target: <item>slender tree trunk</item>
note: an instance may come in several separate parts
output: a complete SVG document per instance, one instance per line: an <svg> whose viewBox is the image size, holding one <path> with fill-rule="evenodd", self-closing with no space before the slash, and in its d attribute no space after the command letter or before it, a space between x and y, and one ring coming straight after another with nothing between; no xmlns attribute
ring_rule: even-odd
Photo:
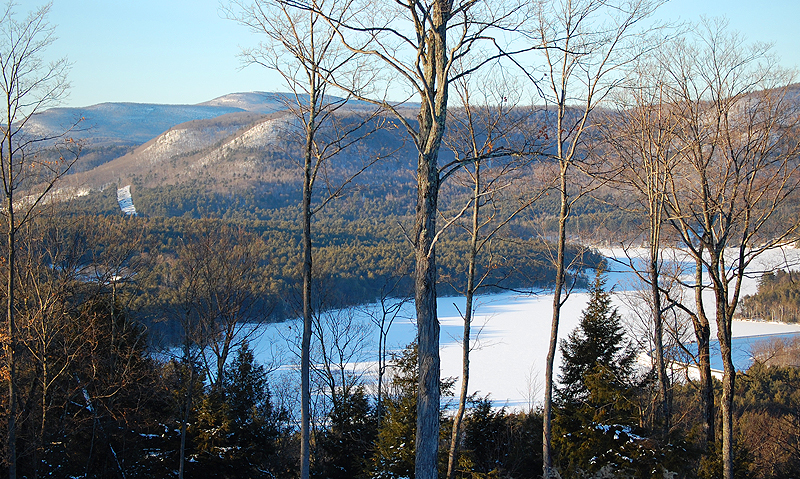
<svg viewBox="0 0 800 479"><path fill-rule="evenodd" d="M376 418L377 426L380 427L383 413L383 397L382 389L383 377L385 369L384 362L384 348L385 342L384 338L383 323L381 323L378 346L378 370L377 387L376 410Z"/></svg>
<svg viewBox="0 0 800 479"><path fill-rule="evenodd" d="M18 394L17 389L16 357L17 343L17 333L14 296L16 276L15 272L16 260L16 254L13 195L7 185L6 198L7 220L7 283L7 318L9 342L8 347L8 390L9 396L8 419L8 445L9 479L16 479L17 475L16 427L17 405ZM7 173L9 185L13 180L12 155L12 144L9 136L8 143Z"/></svg>
<svg viewBox="0 0 800 479"><path fill-rule="evenodd" d="M188 344L184 346L184 356L189 368L189 378L185 402L185 407L181 425L180 455L179 464L179 479L183 479L185 471L185 458L187 431L193 397L194 375L194 364L191 358Z"/></svg>
<svg viewBox="0 0 800 479"><path fill-rule="evenodd" d="M659 287L659 249L656 234L651 236L650 259L650 281L653 309L655 358L659 387L660 404L658 416L662 424L662 437L666 438L670 432L671 414L671 398L669 382L664 355L663 340L663 318L661 298Z"/></svg>
<svg viewBox="0 0 800 479"><path fill-rule="evenodd" d="M312 91L312 96L309 101L311 106L310 118L306 130L302 208L302 227L303 261L302 266L303 288L302 294L303 300L303 331L301 349L301 479L308 479L310 472L311 435L310 426L310 403L311 399L310 382L310 347L312 332L313 315L311 301L312 249L311 232L312 165L313 160L312 155L316 117L316 98Z"/></svg>
<svg viewBox="0 0 800 479"><path fill-rule="evenodd" d="M717 276L714 282L716 305L717 338L719 342L724 372L722 384L721 412L722 418L721 424L723 463L723 479L733 479L733 404L736 373L732 359L731 336L731 323L727 308L728 304L727 297L723 283L725 276L724 266L721 261L717 260L714 265L714 272Z"/></svg>
<svg viewBox="0 0 800 479"><path fill-rule="evenodd" d="M47 419L47 397L49 378L49 364L47 358L47 353L46 348L43 343L40 351L42 366L41 418L38 437L36 439L36 446L34 450L33 463L33 478L37 479L39 475L39 466L41 462L41 455L45 439Z"/></svg>
<svg viewBox="0 0 800 479"><path fill-rule="evenodd" d="M553 466L552 447L552 403L554 382L553 377L554 362L558 343L558 332L562 302L562 296L566 278L565 263L566 225L569 212L569 199L567 189L567 164L561 159L560 172L560 182L559 186L561 199L559 215L559 227L557 251L556 277L553 302L550 341L546 363L545 380L545 393L543 409L543 477L547 479L558 476Z"/></svg>
<svg viewBox="0 0 800 479"><path fill-rule="evenodd" d="M731 356L731 347L724 341L720 337L720 345L723 362L724 371L722 390L721 408L722 416L722 430L723 472L723 479L733 479L733 406L734 390L736 374Z"/></svg>
<svg viewBox="0 0 800 479"><path fill-rule="evenodd" d="M479 227L480 197L480 161L475 161L475 170L472 219L472 233L468 255L468 269L462 343L462 379L459 398L459 404L452 428L450 449L448 459L447 479L452 479L454 475L456 462L460 439L461 427L466 407L470 369L470 349L471 325L475 287L475 275Z"/></svg>
<svg viewBox="0 0 800 479"><path fill-rule="evenodd" d="M698 360L699 364L701 416L705 433L705 440L707 444L713 444L715 437L715 426L713 385L710 364L710 326L704 310L702 298L703 291L702 278L703 268L701 259L696 259L695 286L696 315L693 319L698 348ZM702 248L700 254L702 255Z"/></svg>
<svg viewBox="0 0 800 479"><path fill-rule="evenodd" d="M377 426L380 427L383 417L384 412L383 395L383 380L386 370L386 361L388 332L387 319L388 312L386 305L387 297L382 294L381 301L381 317L379 329L378 354L378 372L377 391L376 418ZM392 324L390 320L389 326Z"/></svg>

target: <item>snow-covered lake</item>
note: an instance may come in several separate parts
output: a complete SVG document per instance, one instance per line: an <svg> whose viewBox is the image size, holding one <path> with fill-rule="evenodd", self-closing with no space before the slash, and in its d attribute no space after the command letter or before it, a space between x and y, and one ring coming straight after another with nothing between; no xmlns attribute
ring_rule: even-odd
<svg viewBox="0 0 800 479"><path fill-rule="evenodd" d="M549 341L553 294L544 293L533 295L507 293L478 296L473 322L473 349L471 355L470 392L483 396L490 394L496 406L504 405L514 408L527 408L541 401L543 396L544 370ZM463 325L459 311L464 311L464 297L448 297L438 299L438 311L441 328L441 368L443 377L459 377L461 370L461 336ZM279 356L284 365L297 363L297 335L300 325L296 320L269 326L264 334L251 343L260 361L273 363ZM800 324L788 324L753 321L733 321L734 351L738 367L745 368L749 365L749 350L754 343L769 336L800 333ZM633 317L632 301L624 299L635 289L636 277L624 263L611 260L609 264L607 287L613 287L615 304L624 320ZM363 310L355 313L356 330L364 334L363 350L352 359L358 363L355 368L370 371L374 370L377 359L378 330ZM800 249L769 252L752 265L753 275L746 279L742 295L755 293L760 272L789 264L797 265ZM389 349L399 350L413 341L416 333L412 318L414 310L413 303L407 303L389 331L388 342ZM588 300L588 292L575 290L563 307L558 338L565 338L577 325ZM626 258L620 250L607 250L602 252L609 258ZM560 354L556 357L555 374L559 374ZM712 338L717 336L712 325Z"/></svg>

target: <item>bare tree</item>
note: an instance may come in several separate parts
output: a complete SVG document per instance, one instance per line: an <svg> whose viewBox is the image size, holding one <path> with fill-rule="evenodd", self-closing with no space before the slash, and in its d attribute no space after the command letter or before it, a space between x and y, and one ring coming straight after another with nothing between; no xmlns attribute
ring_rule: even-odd
<svg viewBox="0 0 800 479"><path fill-rule="evenodd" d="M674 306L665 300L662 283L662 228L666 222L666 202L667 186L679 155L674 139L677 122L670 106L665 100L663 71L653 61L642 61L632 73L633 83L616 97L617 108L606 115L603 127L603 136L615 161L619 162L620 173L610 179L632 193L631 207L647 220L642 235L636 239L647 246L646 265L644 269L637 265L638 258L629 258L629 264L649 290L646 302L649 306L652 323L652 348L657 376L660 402L657 418L661 423L663 437L670 431L671 404L669 380L664 354L664 314Z"/></svg>
<svg viewBox="0 0 800 479"><path fill-rule="evenodd" d="M197 318L196 324L199 328L201 357L208 380L213 389L218 390L223 386L225 366L232 351L258 333L257 326L265 321L269 313L269 306L263 303L258 286L264 273L266 251L263 242L259 237L240 228L224 226L207 222L185 236L183 244L178 253L189 269L188 278L196 289L188 299L192 300L191 307Z"/></svg>
<svg viewBox="0 0 800 479"><path fill-rule="evenodd" d="M194 399L195 387L197 380L197 365L200 359L200 349L204 344L201 334L200 324L194 309L196 299L199 294L199 269L187 258L179 258L169 270L166 281L171 297L166 300L167 305L164 309L167 314L168 319L175 320L181 327L180 337L182 373L186 376L186 390L180 418L181 425L180 436L178 478L183 479L185 474L186 448L189 421Z"/></svg>
<svg viewBox="0 0 800 479"><path fill-rule="evenodd" d="M2 215L5 222L5 235L7 246L7 257L4 264L7 293L6 315L8 342L5 347L9 374L8 388L9 399L8 422L8 451L9 477L15 479L17 474L17 455L16 442L18 405L17 364L18 333L16 322L17 234L22 226L31 218L57 182L77 159L78 146L67 136L69 128L57 135L40 135L29 133L26 127L31 118L45 109L56 104L65 96L68 86L66 76L69 66L65 58L48 64L42 58L45 49L55 41L54 29L48 22L49 5L36 9L20 20L12 3L8 3L4 9L0 21L2 32L0 43L0 67L2 74L0 81L3 97L2 140L0 144L0 172L4 196ZM50 156L41 154L44 149L53 145L61 150L57 161L50 161Z"/></svg>
<svg viewBox="0 0 800 479"><path fill-rule="evenodd" d="M363 367L363 362L367 360L367 346L369 342L369 337L372 333L366 323L366 319L360 316L357 308L352 307L323 313L316 318L314 330L318 340L318 354L314 362L314 368L334 409L340 406L341 401L351 396L354 390L362 384L362 378L366 371Z"/></svg>
<svg viewBox="0 0 800 479"><path fill-rule="evenodd" d="M457 72L453 66L471 51L477 51L482 45L498 47L501 40L490 35L493 29L513 28L515 16L522 8L506 4L477 3L473 1L415 0L378 5L353 3L350 10L353 15L345 17L326 15L316 0L288 2L298 8L322 13L337 33L342 44L360 60L373 67L374 76L333 76L330 81L360 99L372 102L391 112L408 133L417 150L417 195L414 231L410 238L415 250L415 300L418 330L418 362L419 368L415 472L417 479L429 479L437 476L440 394L439 327L436 306L436 263L435 245L438 233L436 225L439 191L442 178L458 164L439 165L439 154L445 129L450 84L460 77L469 75L487 63L510 52L503 48L487 51L477 64ZM401 84L405 91L420 102L416 122L410 120L399 106L386 100L385 91L395 84Z"/></svg>
<svg viewBox="0 0 800 479"><path fill-rule="evenodd" d="M91 234L93 247L89 253L90 257L82 272L99 290L108 292L109 304L109 313L111 320L111 343L116 344L118 323L115 319L115 311L126 309L125 304L118 304L126 299L132 300L134 295L124 295L125 289L135 289L137 284L143 282L152 269L153 257L146 253L153 246L146 224L135 217L124 216L122 217L101 219L99 223L87 224L87 234Z"/></svg>
<svg viewBox="0 0 800 479"><path fill-rule="evenodd" d="M472 319L476 292L484 285L492 272L492 267L484 267L482 273L478 275L478 254L497 237L499 232L521 212L530 206L545 190L516 199L518 204L504 205L503 191L513 184L531 157L525 153L535 142L527 138L530 110L519 107L521 90L510 83L506 84L487 75L482 77L461 78L453 85L462 106L452 116L450 131L444 141L453 152L462 169L454 175L471 189L472 193L465 207L445 224L452 224L470 211L469 226L462 226L470 236L466 260L467 265L466 286L462 292L465 296L465 309L461 314L463 319L461 384L457 410L453 420L447 472L448 479L454 477L463 419L467 404L470 372L470 352L472 348ZM483 96L476 101L472 97L480 82Z"/></svg>
<svg viewBox="0 0 800 479"><path fill-rule="evenodd" d="M638 26L662 1L643 0L631 2L609 2L601 0L580 0L576 1L540 2L529 37L543 51L544 59L540 72L535 69L526 70L529 78L541 87L540 91L548 106L545 112L554 149L552 156L558 167L558 190L560 197L555 281L550 340L545 375L543 442L544 478L550 478L557 474L553 465L552 448L552 411L553 369L558 340L558 330L561 309L569 295L566 273L570 266L566 264L565 253L568 221L572 207L583 193L575 188L580 170L581 162L586 159L585 140L593 125L592 113L598 105L623 79L622 68L638 57L643 49L642 41L643 35Z"/></svg>
<svg viewBox="0 0 800 479"><path fill-rule="evenodd" d="M376 402L376 423L380 426L383 414L384 380L388 366L388 338L391 327L396 319L403 313L404 307L412 298L401 290L401 286L404 276L396 278L390 278L381 289L378 301L373 305L366 305L364 313L368 316L377 329L378 334Z"/></svg>
<svg viewBox="0 0 800 479"><path fill-rule="evenodd" d="M712 292L715 319L724 369L721 404L723 469L725 479L733 478L733 399L736 374L731 354L731 333L732 319L739 300L746 268L759 254L795 239L799 221L779 218L779 211L800 180L795 159L800 147L797 134L799 117L796 105L787 95L787 86L792 80L791 74L778 68L765 45L747 45L740 35L729 33L725 21L706 19L695 29L695 37L680 42L664 56L671 77L669 95L679 122L677 131L682 153L680 169L671 174L667 200L670 220L685 247L696 263L695 306L697 316L708 317L703 292Z"/></svg>
<svg viewBox="0 0 800 479"><path fill-rule="evenodd" d="M32 463L32 476L38 477L53 419L51 415L54 399L53 390L57 390L58 382L67 375L76 358L85 353L83 338L70 332L75 328L73 312L74 305L73 298L79 296L80 278L84 266L82 262L88 246L85 234L75 234L75 227L67 221L61 221L51 212L25 224L17 236L17 260L19 264L16 297L19 301L16 307L19 346L24 346L17 359L18 371L28 371L27 379L17 390L27 421L38 421L37 425L27 428L31 435Z"/></svg>
<svg viewBox="0 0 800 479"><path fill-rule="evenodd" d="M301 145L302 193L302 301L303 331L301 346L301 478L307 479L310 471L311 405L310 355L313 325L312 286L313 261L312 252L312 217L330 202L341 195L349 184L360 174L380 159L382 155L366 155L366 160L354 171L336 180L325 174L329 163L335 156L353 148L364 137L383 126L376 109L369 109L357 115L350 111L351 118L345 121L339 114L347 111L349 98L336 98L328 93L334 75L359 75L358 57L338 44L336 30L328 23L331 19L339 24L350 19L350 2L318 1L313 9L292 7L292 2L245 1L233 1L228 9L230 17L257 33L266 35L269 41L254 49L245 50L243 56L246 62L260 65L280 73L294 96L285 103L299 126L289 130L288 134L297 136L296 143ZM320 188L318 180L326 182Z"/></svg>
<svg viewBox="0 0 800 479"><path fill-rule="evenodd" d="M183 477L188 424L197 385L204 376L216 393L223 387L225 367L232 351L256 337L260 332L259 327L269 315L271 305L264 303L261 287L267 254L262 239L242 229L213 222L203 222L189 230L183 237L168 271L166 288L162 291L164 306L168 318L180 324L181 365L185 379L186 390L181 413L181 441L179 459L179 477Z"/></svg>

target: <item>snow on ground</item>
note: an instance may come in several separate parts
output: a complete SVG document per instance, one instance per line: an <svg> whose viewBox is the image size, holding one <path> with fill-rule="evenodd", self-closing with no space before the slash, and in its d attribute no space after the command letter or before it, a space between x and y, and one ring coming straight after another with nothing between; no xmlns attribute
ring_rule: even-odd
<svg viewBox="0 0 800 479"><path fill-rule="evenodd" d="M550 335L553 295L546 293L531 295L504 293L478 296L473 322L473 349L471 355L470 392L483 396L490 394L496 405L514 408L527 408L541 401L543 397L544 371ZM464 297L447 297L438 299L438 311L441 328L441 363L442 377L461 377L461 338L463 325L459 311L464 311ZM296 340L299 323L292 321L271 326L253 345L261 361L273 361L280 356L284 364L296 364L297 358L291 351ZM738 320L733 323L734 348L739 364L746 366L751 345L765 336L800 332L800 324L789 324ZM635 275L625 265L626 257L621 250L604 250L603 254L621 261L610 261L607 286L615 290L614 302L623 317L631 315L631 308L623 296L636 287ZM767 253L754 264L743 288L743 295L756 293L757 279L762 271L788 264L793 265L800 263L800 251L792 248ZM416 333L413 319L414 305L409 302L391 328L389 336L389 349L399 350L413 341ZM574 291L562 309L558 338L565 338L577 325L588 300L588 292ZM362 311L359 328L366 330L372 339L356 368L374 369L378 331ZM555 372L557 377L561 361L559 352L556 359ZM642 250L633 252L641 258ZM461 385L456 382L455 392Z"/></svg>

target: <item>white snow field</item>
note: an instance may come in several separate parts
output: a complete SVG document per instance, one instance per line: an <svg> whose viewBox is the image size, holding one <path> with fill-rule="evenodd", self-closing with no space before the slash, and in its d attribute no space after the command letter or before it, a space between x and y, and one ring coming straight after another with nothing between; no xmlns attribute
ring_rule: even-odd
<svg viewBox="0 0 800 479"><path fill-rule="evenodd" d="M541 402L543 396L544 370L549 342L553 294L545 292L535 295L524 295L513 293L479 295L473 321L470 384L469 391L481 396L490 395L495 405L518 409L527 409ZM438 299L438 311L441 328L441 368L443 377L459 377L461 373L461 339L463 324L459 311L464 311L464 297L447 297ZM281 364L284 371L296 370L299 324L296 320L269 326L266 331L251 343L260 361ZM749 365L749 347L756 341L773 335L800 334L800 324L792 324L736 320L733 325L734 347L738 367L745 368ZM615 291L614 302L624 320L632 315L632 310L624 296L631 293L636 283L635 275L624 265L625 256L621 250L602 250L610 259L607 286ZM364 371L368 382L376 367L378 330L361 309L355 319L366 338L362 352L354 357L350 366L353 370ZM755 293L760 272L775 267L796 267L800 258L800 250L788 248L767 253L751 265L752 274L745 280L742 295ZM388 342L389 349L399 350L414 340L413 303L407 303L401 314L391 327ZM574 291L562 309L558 340L565 338L578 325L581 314L588 300L588 292ZM557 378L561 359L558 353L554 372ZM716 339L716 331L712 325L712 336ZM456 382L455 392L461 386Z"/></svg>

